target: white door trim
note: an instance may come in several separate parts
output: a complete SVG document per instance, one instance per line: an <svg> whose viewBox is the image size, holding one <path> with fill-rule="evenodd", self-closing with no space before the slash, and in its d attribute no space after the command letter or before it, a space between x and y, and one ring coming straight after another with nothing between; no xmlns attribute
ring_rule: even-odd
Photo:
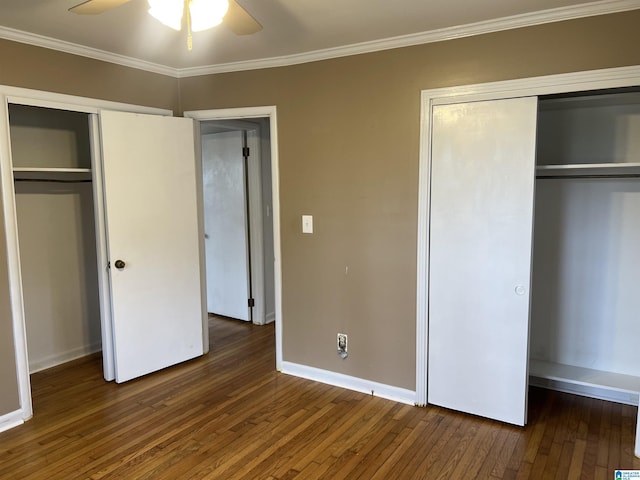
<svg viewBox="0 0 640 480"><path fill-rule="evenodd" d="M430 212L431 152L432 110L434 105L458 103L485 100L563 93L640 85L640 66L633 66L571 73L470 85L425 90L421 91L421 108L418 215L417 261L416 346L416 405L422 406L427 404L428 346L429 237Z"/></svg>
<svg viewBox="0 0 640 480"><path fill-rule="evenodd" d="M90 114L90 141L94 204L94 214L98 268L98 278L101 326L103 373L105 381L113 381L115 377L115 367L111 304L111 291L108 264L109 260L107 240L107 231L105 213L105 204L101 147L101 134L98 114Z"/></svg>
<svg viewBox="0 0 640 480"><path fill-rule="evenodd" d="M135 105L76 96L0 85L0 171L5 232L7 245L7 259L13 332L15 350L19 400L20 405L19 412L23 419L31 418L33 412L29 374L26 331L17 226L9 129L8 106L11 103L51 108L95 114L105 109L162 115L173 115L170 110ZM94 191L98 195L102 195L101 185L94 185ZM100 315L106 315L103 310Z"/></svg>
<svg viewBox="0 0 640 480"><path fill-rule="evenodd" d="M0 106L0 178L1 182L3 211L6 240L8 279L10 294L10 303L14 343L20 410L23 420L31 417L33 412L32 407L27 348L27 342L19 252L16 207L11 155L8 109L9 103L7 97L3 96Z"/></svg>
<svg viewBox="0 0 640 480"><path fill-rule="evenodd" d="M277 106L259 106L257 107L250 107L189 111L184 112L184 116L201 121L220 120L234 120L248 118L257 118L268 117L270 122L271 165L272 175L272 183L274 254L275 317L276 340L276 367L277 371L282 371L282 284L281 261L280 222L279 187L279 169L277 136Z"/></svg>

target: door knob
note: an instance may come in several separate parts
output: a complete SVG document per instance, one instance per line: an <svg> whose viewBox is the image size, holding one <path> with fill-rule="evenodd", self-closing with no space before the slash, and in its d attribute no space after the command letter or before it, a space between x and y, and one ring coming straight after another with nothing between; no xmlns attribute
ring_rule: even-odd
<svg viewBox="0 0 640 480"><path fill-rule="evenodd" d="M123 269L125 266L125 262L121 260L116 260L115 263L115 267L118 269Z"/></svg>

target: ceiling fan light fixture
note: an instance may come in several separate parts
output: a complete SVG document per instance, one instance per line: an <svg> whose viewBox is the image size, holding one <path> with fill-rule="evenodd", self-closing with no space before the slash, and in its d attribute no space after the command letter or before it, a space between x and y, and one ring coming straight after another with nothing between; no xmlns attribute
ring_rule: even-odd
<svg viewBox="0 0 640 480"><path fill-rule="evenodd" d="M191 27L192 31L197 32L211 28L220 24L226 14L229 7L229 3L228 0L189 0L189 10L191 21Z"/></svg>
<svg viewBox="0 0 640 480"><path fill-rule="evenodd" d="M149 6L149 14L165 25L176 30L181 30L182 18L184 10L184 4L183 0L148 0Z"/></svg>

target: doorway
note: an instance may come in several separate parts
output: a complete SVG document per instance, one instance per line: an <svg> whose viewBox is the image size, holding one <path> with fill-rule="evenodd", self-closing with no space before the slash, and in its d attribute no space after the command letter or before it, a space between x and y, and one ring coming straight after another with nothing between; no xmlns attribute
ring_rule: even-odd
<svg viewBox="0 0 640 480"><path fill-rule="evenodd" d="M269 141L268 145L270 156L270 169L264 169L269 171L271 179L271 216L269 222L272 228L273 250L273 280L274 302L274 316L276 343L276 370L282 371L282 299L281 295L282 289L280 235L279 177L278 147L277 142L278 137L277 130L277 108L273 106L263 106L259 107L247 107L212 110L186 111L183 116L203 122L218 120L242 120L263 119L269 126L268 135ZM263 181L267 181L267 177L263 175Z"/></svg>
<svg viewBox="0 0 640 480"><path fill-rule="evenodd" d="M252 322L258 326L275 321L274 263L272 207L270 119L264 118L204 121L200 123L201 151L202 164L207 296L207 310L211 314Z"/></svg>

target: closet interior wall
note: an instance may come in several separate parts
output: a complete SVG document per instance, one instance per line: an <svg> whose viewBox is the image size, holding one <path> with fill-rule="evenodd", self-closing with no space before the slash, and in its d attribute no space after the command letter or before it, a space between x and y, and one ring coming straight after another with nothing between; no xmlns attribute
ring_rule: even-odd
<svg viewBox="0 0 640 480"><path fill-rule="evenodd" d="M15 192L29 367L31 373L101 350L100 315L98 290L93 193L91 178L91 155L88 114L16 104L10 104L9 109L12 162L15 182Z"/></svg>
<svg viewBox="0 0 640 480"><path fill-rule="evenodd" d="M640 350L637 345L640 334L640 296L637 288L640 283L640 108L640 94L636 92L609 93L604 94L540 98L539 103L531 319L530 354L532 370L578 367L577 384L597 376L606 379L619 374L640 378ZM638 405L638 395L629 392L615 393L602 390L600 397Z"/></svg>

